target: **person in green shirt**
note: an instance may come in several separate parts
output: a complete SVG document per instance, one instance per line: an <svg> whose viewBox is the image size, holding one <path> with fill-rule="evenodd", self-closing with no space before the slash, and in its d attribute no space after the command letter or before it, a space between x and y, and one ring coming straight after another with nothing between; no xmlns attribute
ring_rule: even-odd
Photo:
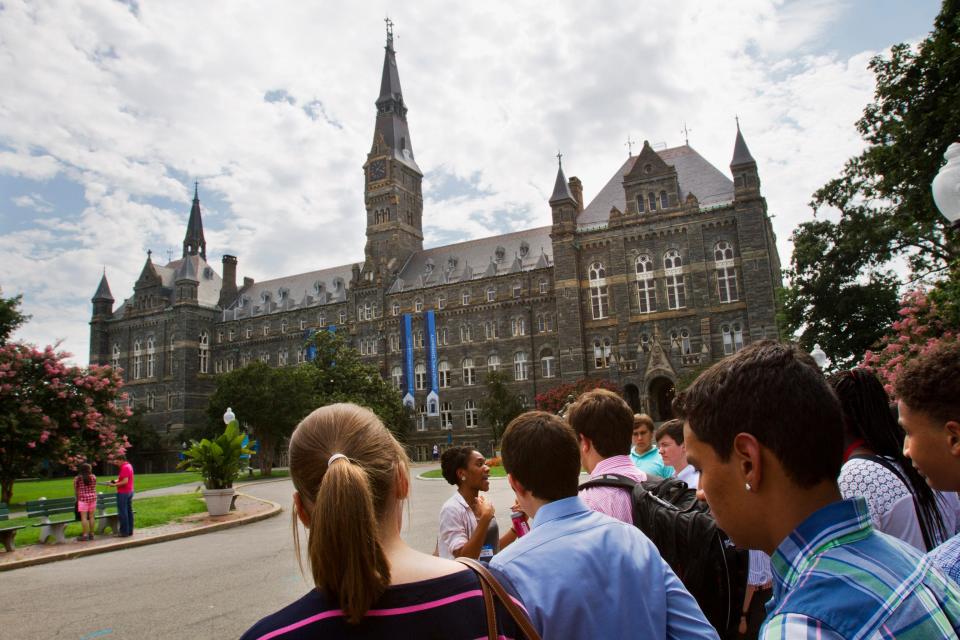
<svg viewBox="0 0 960 640"><path fill-rule="evenodd" d="M635 466L653 479L658 478L668 478L674 476L674 468L665 465L659 452L653 443L654 423L650 416L643 414L635 414L632 438L633 445L630 451L630 457Z"/></svg>

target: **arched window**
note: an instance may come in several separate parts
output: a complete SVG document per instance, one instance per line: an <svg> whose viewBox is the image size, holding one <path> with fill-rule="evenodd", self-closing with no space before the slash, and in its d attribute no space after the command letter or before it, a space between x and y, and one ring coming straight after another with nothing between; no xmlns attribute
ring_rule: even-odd
<svg viewBox="0 0 960 640"><path fill-rule="evenodd" d="M608 368L611 360L611 340L608 338L597 338L593 341L595 364L595 368Z"/></svg>
<svg viewBox="0 0 960 640"><path fill-rule="evenodd" d="M120 360L121 350L119 344L115 343L112 348L112 353L111 364L112 368L116 370L120 368Z"/></svg>
<svg viewBox="0 0 960 640"><path fill-rule="evenodd" d="M602 263L595 262L590 266L589 273L592 313L593 319L599 319L606 318L609 312L608 290L605 275L605 269Z"/></svg>
<svg viewBox="0 0 960 640"><path fill-rule="evenodd" d="M426 388L426 366L422 363L416 363L414 370L415 388L418 390L422 390Z"/></svg>
<svg viewBox="0 0 960 640"><path fill-rule="evenodd" d="M715 265L717 275L718 295L721 303L728 303L738 300L737 278L734 263L734 253L732 245L724 240L716 244L714 249Z"/></svg>
<svg viewBox="0 0 960 640"><path fill-rule="evenodd" d="M391 368L391 379L393 384L396 389L400 390L402 387L402 381L403 375L401 366L398 365Z"/></svg>
<svg viewBox="0 0 960 640"><path fill-rule="evenodd" d="M492 353L487 359L487 368L488 372L499 371L500 367L500 360L498 355Z"/></svg>
<svg viewBox="0 0 960 640"><path fill-rule="evenodd" d="M452 429L453 425L453 407L451 402L441 402L440 407L440 418L441 428L446 429Z"/></svg>
<svg viewBox="0 0 960 640"><path fill-rule="evenodd" d="M512 336L516 337L526 335L526 319L523 317L517 317L512 319L511 326L512 332Z"/></svg>
<svg viewBox="0 0 960 640"><path fill-rule="evenodd" d="M496 289L492 287L488 287L486 291L486 301L491 302L495 301L496 295Z"/></svg>
<svg viewBox="0 0 960 640"><path fill-rule="evenodd" d="M199 373L208 373L209 367L209 335L205 330L200 332L198 343L199 341L199 347L198 351L199 359Z"/></svg>
<svg viewBox="0 0 960 640"><path fill-rule="evenodd" d="M466 428L474 428L478 426L478 415L475 401L471 399L467 399L464 404L465 424Z"/></svg>
<svg viewBox="0 0 960 640"><path fill-rule="evenodd" d="M685 287L682 258L677 250L670 250L664 256L664 262L665 280L667 295L668 309L679 309L686 307L685 298Z"/></svg>
<svg viewBox="0 0 960 640"><path fill-rule="evenodd" d="M473 359L468 357L463 359L462 363L463 383L466 386L470 386L475 384L475 371Z"/></svg>
<svg viewBox="0 0 960 640"><path fill-rule="evenodd" d="M735 353L743 348L743 335L741 323L734 323L732 324L726 324L721 326L721 331L723 342L724 354L729 355Z"/></svg>
<svg viewBox="0 0 960 640"><path fill-rule="evenodd" d="M519 381L528 379L528 367L527 354L523 352L516 352L514 358L514 368L515 380Z"/></svg>
<svg viewBox="0 0 960 640"><path fill-rule="evenodd" d="M288 353L289 353L287 349L280 349L277 353L277 360L278 366L286 366L288 363Z"/></svg>
<svg viewBox="0 0 960 640"><path fill-rule="evenodd" d="M153 336L149 336L146 341L147 369L146 377L151 378L155 376L156 355L155 340Z"/></svg>
<svg viewBox="0 0 960 640"><path fill-rule="evenodd" d="M142 362L143 358L142 353L142 344L138 339L134 344L134 356L133 379L138 380L142 378Z"/></svg>
<svg viewBox="0 0 960 640"><path fill-rule="evenodd" d="M664 209L668 208L668 196L666 191L662 190L659 195L660 203L660 209Z"/></svg>
<svg viewBox="0 0 960 640"><path fill-rule="evenodd" d="M448 361L442 359L438 364L438 379L440 388L446 388L450 386L450 367Z"/></svg>
<svg viewBox="0 0 960 640"><path fill-rule="evenodd" d="M422 312L423 308L423 303L422 299L416 299L414 303L414 308L415 312Z"/></svg>
<svg viewBox="0 0 960 640"><path fill-rule="evenodd" d="M653 263L649 255L644 254L637 257L635 263L635 270L637 279L636 286L638 305L638 310L642 313L650 313L656 310L656 289L653 271L654 270Z"/></svg>
<svg viewBox="0 0 960 640"><path fill-rule="evenodd" d="M680 330L675 330L671 332L671 346L673 350L683 355L690 355L692 352L692 348L689 331L685 328Z"/></svg>
<svg viewBox="0 0 960 640"><path fill-rule="evenodd" d="M649 208L651 212L655 211L657 207L656 205L657 201L656 200L656 196L653 192L649 192L647 197L648 203Z"/></svg>
<svg viewBox="0 0 960 640"><path fill-rule="evenodd" d="M645 212L645 202L643 194L637 194L636 198L637 210L639 214Z"/></svg>
<svg viewBox="0 0 960 640"><path fill-rule="evenodd" d="M541 376L544 378L551 378L555 376L555 357L552 349L547 348L542 350L540 354L541 366Z"/></svg>

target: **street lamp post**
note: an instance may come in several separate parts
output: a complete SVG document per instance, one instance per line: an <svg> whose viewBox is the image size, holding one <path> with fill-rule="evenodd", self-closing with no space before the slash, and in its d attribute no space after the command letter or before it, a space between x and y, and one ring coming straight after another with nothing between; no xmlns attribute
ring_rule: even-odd
<svg viewBox="0 0 960 640"><path fill-rule="evenodd" d="M960 141L951 144L945 152L944 157L947 161L934 178L931 184L932 192L935 203L942 214L949 220L954 231L960 233Z"/></svg>
<svg viewBox="0 0 960 640"><path fill-rule="evenodd" d="M225 425L229 425L236 417L231 408L229 406L223 415L223 420Z"/></svg>
<svg viewBox="0 0 960 640"><path fill-rule="evenodd" d="M817 364L820 369L823 370L830 365L830 361L826 353L822 349L819 344L815 344L810 354Z"/></svg>

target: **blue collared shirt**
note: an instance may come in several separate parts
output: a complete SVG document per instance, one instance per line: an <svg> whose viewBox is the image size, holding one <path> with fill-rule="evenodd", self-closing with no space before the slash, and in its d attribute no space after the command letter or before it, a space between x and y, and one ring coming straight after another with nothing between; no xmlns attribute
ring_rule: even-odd
<svg viewBox="0 0 960 640"><path fill-rule="evenodd" d="M960 592L910 545L873 529L866 501L862 497L835 502L811 514L778 547L771 559L774 581L774 595L767 605L768 615L759 636L765 639L816 639L956 638L960 622Z"/></svg>
<svg viewBox="0 0 960 640"><path fill-rule="evenodd" d="M671 638L717 638L716 632L706 620L696 602L662 558L653 543L637 528L589 509L578 496L547 503L537 511L529 533L504 549L491 560L490 566L508 579L521 596L535 626L544 638L648 638L653 640Z"/></svg>
<svg viewBox="0 0 960 640"><path fill-rule="evenodd" d="M956 584L960 584L960 533L949 539L929 552L926 557Z"/></svg>

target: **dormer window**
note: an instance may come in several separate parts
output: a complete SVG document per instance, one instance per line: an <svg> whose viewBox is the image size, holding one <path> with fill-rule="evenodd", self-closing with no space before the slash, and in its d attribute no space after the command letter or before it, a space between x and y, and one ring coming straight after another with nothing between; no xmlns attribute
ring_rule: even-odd
<svg viewBox="0 0 960 640"><path fill-rule="evenodd" d="M322 281L318 280L313 283L313 288L314 292L318 295L324 293L325 289L325 285Z"/></svg>
<svg viewBox="0 0 960 640"><path fill-rule="evenodd" d="M498 246L495 251L495 260L499 263L504 261L505 255L505 248L501 246Z"/></svg>
<svg viewBox="0 0 960 640"><path fill-rule="evenodd" d="M529 253L529 243L523 241L520 245L519 256L524 259Z"/></svg>
<svg viewBox="0 0 960 640"><path fill-rule="evenodd" d="M425 263L424 268L424 274L428 275L432 274L435 266L434 260L432 258L428 258Z"/></svg>
<svg viewBox="0 0 960 640"><path fill-rule="evenodd" d="M266 305L270 302L271 298L270 292L264 291L261 294L260 299L261 297L261 302Z"/></svg>
<svg viewBox="0 0 960 640"><path fill-rule="evenodd" d="M339 291L338 292L342 290L344 285L344 280L340 277L336 277L338 278L334 278L333 283L335 291Z"/></svg>
<svg viewBox="0 0 960 640"><path fill-rule="evenodd" d="M209 266L204 269L203 274L204 279L209 280L210 280L214 277L214 272L211 267L210 268Z"/></svg>
<svg viewBox="0 0 960 640"><path fill-rule="evenodd" d="M278 301L282 302L286 300L290 291L286 288L279 288L277 293L277 297Z"/></svg>
<svg viewBox="0 0 960 640"><path fill-rule="evenodd" d="M452 256L448 258L447 267L448 273L452 273L457 268L458 264L458 259Z"/></svg>

